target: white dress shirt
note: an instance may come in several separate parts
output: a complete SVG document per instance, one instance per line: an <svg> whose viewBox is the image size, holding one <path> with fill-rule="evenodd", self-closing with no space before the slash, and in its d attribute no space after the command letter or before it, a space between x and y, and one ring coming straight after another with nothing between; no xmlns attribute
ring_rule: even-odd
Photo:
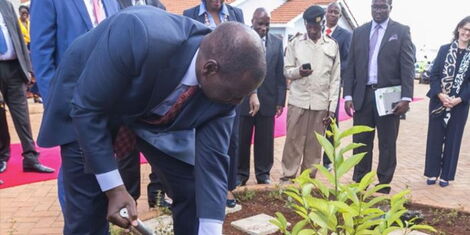
<svg viewBox="0 0 470 235"><path fill-rule="evenodd" d="M97 20L95 17L94 13L93 0L84 0L85 5L91 21L94 28L95 27L97 26ZM106 14L102 0L98 0L98 3L100 7L100 13L104 20L107 17Z"/></svg>
<svg viewBox="0 0 470 235"><path fill-rule="evenodd" d="M133 6L140 5L147 5L145 0L133 0L131 1Z"/></svg>
<svg viewBox="0 0 470 235"><path fill-rule="evenodd" d="M7 50L4 54L0 54L0 61L13 60L17 58L12 41L10 35L10 34L6 25L6 23L1 12L0 13L0 28L1 32L0 33L3 33L4 38L5 38L7 49Z"/></svg>

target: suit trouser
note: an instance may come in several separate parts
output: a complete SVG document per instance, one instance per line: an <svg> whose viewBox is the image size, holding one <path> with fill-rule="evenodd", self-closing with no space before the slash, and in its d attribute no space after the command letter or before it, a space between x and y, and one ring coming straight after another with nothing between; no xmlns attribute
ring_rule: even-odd
<svg viewBox="0 0 470 235"><path fill-rule="evenodd" d="M0 160L5 159L9 159L10 155L10 134L9 136L8 126L6 118L6 112L4 108L0 106Z"/></svg>
<svg viewBox="0 0 470 235"><path fill-rule="evenodd" d="M31 129L26 93L26 85L23 78L21 67L17 59L10 61L0 61L0 92L4 95L4 100L9 109L13 122L21 143L23 151L23 165L28 164L33 164L38 162L38 152L36 151ZM9 160L9 154L0 155L0 160L7 161ZM7 127L5 131L8 131ZM2 135L6 135L4 132Z"/></svg>
<svg viewBox="0 0 470 235"><path fill-rule="evenodd" d="M109 234L109 224L106 218L107 212L107 205L108 201L106 196L101 190L94 174L90 171L86 169L82 150L77 142L61 145L62 169L65 195L66 199L64 215L64 235L72 234L89 235L101 235Z"/></svg>
<svg viewBox="0 0 470 235"><path fill-rule="evenodd" d="M238 174L239 178L246 180L249 178L250 170L250 152L251 142L254 129L254 155L255 173L257 181L269 179L270 175L270 171L273 165L274 149L274 116L264 116L258 113L254 117L250 116L240 116L240 136L239 157Z"/></svg>
<svg viewBox="0 0 470 235"><path fill-rule="evenodd" d="M288 178L295 178L300 165L302 171L309 169L313 169L311 175L315 177L316 171L313 165L320 163L322 154L322 148L316 138L315 133L324 134L325 130L322 120L326 116L328 111L324 110L313 110L303 109L292 105L288 105L287 122L287 134L282 159L283 177Z"/></svg>
<svg viewBox="0 0 470 235"><path fill-rule="evenodd" d="M429 120L427 140L425 168L424 174L428 177L440 177L441 179L449 181L454 180L456 172L459 155L463 134L468 117L469 109L469 105L462 103L451 109L451 116L446 127L444 124L444 115L437 117L430 117ZM430 111L437 107L430 105Z"/></svg>
<svg viewBox="0 0 470 235"><path fill-rule="evenodd" d="M238 105L235 111L236 111L236 115L234 119L234 121L230 138L230 142L228 150L228 154L230 158L230 162L228 176L228 190L231 191L235 189L237 185L237 170L238 166L239 150L239 130L240 114L239 107Z"/></svg>
<svg viewBox="0 0 470 235"><path fill-rule="evenodd" d="M140 152L136 150L133 151L120 159L118 159L118 165L120 174L123 180L124 185L131 196L136 200L140 197L141 193L141 175ZM157 190L165 191L162 184L159 179L155 171L154 167L152 167L152 172L149 176L150 180L147 193L148 197L148 201L155 200Z"/></svg>
<svg viewBox="0 0 470 235"><path fill-rule="evenodd" d="M379 161L377 171L377 173L380 184L387 184L391 182L397 164L396 157L396 142L398 135L400 121L399 116L393 114L380 117L378 114L376 106L374 90L369 86L367 86L364 99L364 103L361 109L355 111L353 119L354 125L365 125L376 129L377 131L379 143ZM366 144L365 146L357 148L353 150L354 154L365 152L368 152L365 156L354 169L353 180L358 182L368 173L372 170L372 165L375 131L357 134L353 136L353 142Z"/></svg>
<svg viewBox="0 0 470 235"><path fill-rule="evenodd" d="M138 139L138 148L146 157L150 164L158 169L157 173L162 173L159 176L173 201L171 208L173 217L175 235L196 235L198 231L199 218L219 220L224 220L227 191L225 190L213 191L213 185L209 185L212 178L216 177L220 178L222 174L226 174L227 168L229 162L229 158L214 158L207 154L201 154L196 157L194 166L167 155L155 148L144 140ZM218 188L225 188L223 184Z"/></svg>

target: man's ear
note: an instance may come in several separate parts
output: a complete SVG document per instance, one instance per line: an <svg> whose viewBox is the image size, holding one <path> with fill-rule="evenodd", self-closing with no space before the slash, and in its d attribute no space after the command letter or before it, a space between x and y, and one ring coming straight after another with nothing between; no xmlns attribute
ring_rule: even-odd
<svg viewBox="0 0 470 235"><path fill-rule="evenodd" d="M209 76L214 74L218 72L220 68L217 61L216 61L212 59L208 59L203 66L202 70L202 74L206 76Z"/></svg>

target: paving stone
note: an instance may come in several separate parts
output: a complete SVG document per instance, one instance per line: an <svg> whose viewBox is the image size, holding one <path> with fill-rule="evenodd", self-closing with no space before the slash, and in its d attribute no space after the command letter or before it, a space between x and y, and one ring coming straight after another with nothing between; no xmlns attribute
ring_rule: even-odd
<svg viewBox="0 0 470 235"><path fill-rule="evenodd" d="M237 229L247 234L254 235L265 235L274 233L278 231L278 227L268 221L275 219L274 217L264 214L259 214L254 216L253 216L232 222L231 225Z"/></svg>
<svg viewBox="0 0 470 235"><path fill-rule="evenodd" d="M427 235L429 234L418 231L411 231L411 232L407 230L403 229L404 230L397 230L393 232L389 233L389 235Z"/></svg>
<svg viewBox="0 0 470 235"><path fill-rule="evenodd" d="M170 233L165 233L173 230L173 221L171 216L167 215L163 215L156 218L151 219L146 221L144 221L144 224L150 228L155 230L156 232L157 230L157 234L164 235L164 234L168 234Z"/></svg>

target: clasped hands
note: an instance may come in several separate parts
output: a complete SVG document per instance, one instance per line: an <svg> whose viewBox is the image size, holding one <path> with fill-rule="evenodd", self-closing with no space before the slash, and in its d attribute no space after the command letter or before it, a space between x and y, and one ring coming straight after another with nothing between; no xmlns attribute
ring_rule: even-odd
<svg viewBox="0 0 470 235"><path fill-rule="evenodd" d="M397 104L393 109L393 114L398 116L406 113L409 109L409 105L410 101L404 100L401 101L397 103ZM351 117L353 116L354 108L354 106L352 100L349 100L345 101L345 108L344 106L347 115Z"/></svg>
<svg viewBox="0 0 470 235"><path fill-rule="evenodd" d="M440 93L439 92L438 97L442 103L444 107L448 108L452 108L461 103L462 101L463 100L459 97L450 97L446 94L442 93Z"/></svg>

